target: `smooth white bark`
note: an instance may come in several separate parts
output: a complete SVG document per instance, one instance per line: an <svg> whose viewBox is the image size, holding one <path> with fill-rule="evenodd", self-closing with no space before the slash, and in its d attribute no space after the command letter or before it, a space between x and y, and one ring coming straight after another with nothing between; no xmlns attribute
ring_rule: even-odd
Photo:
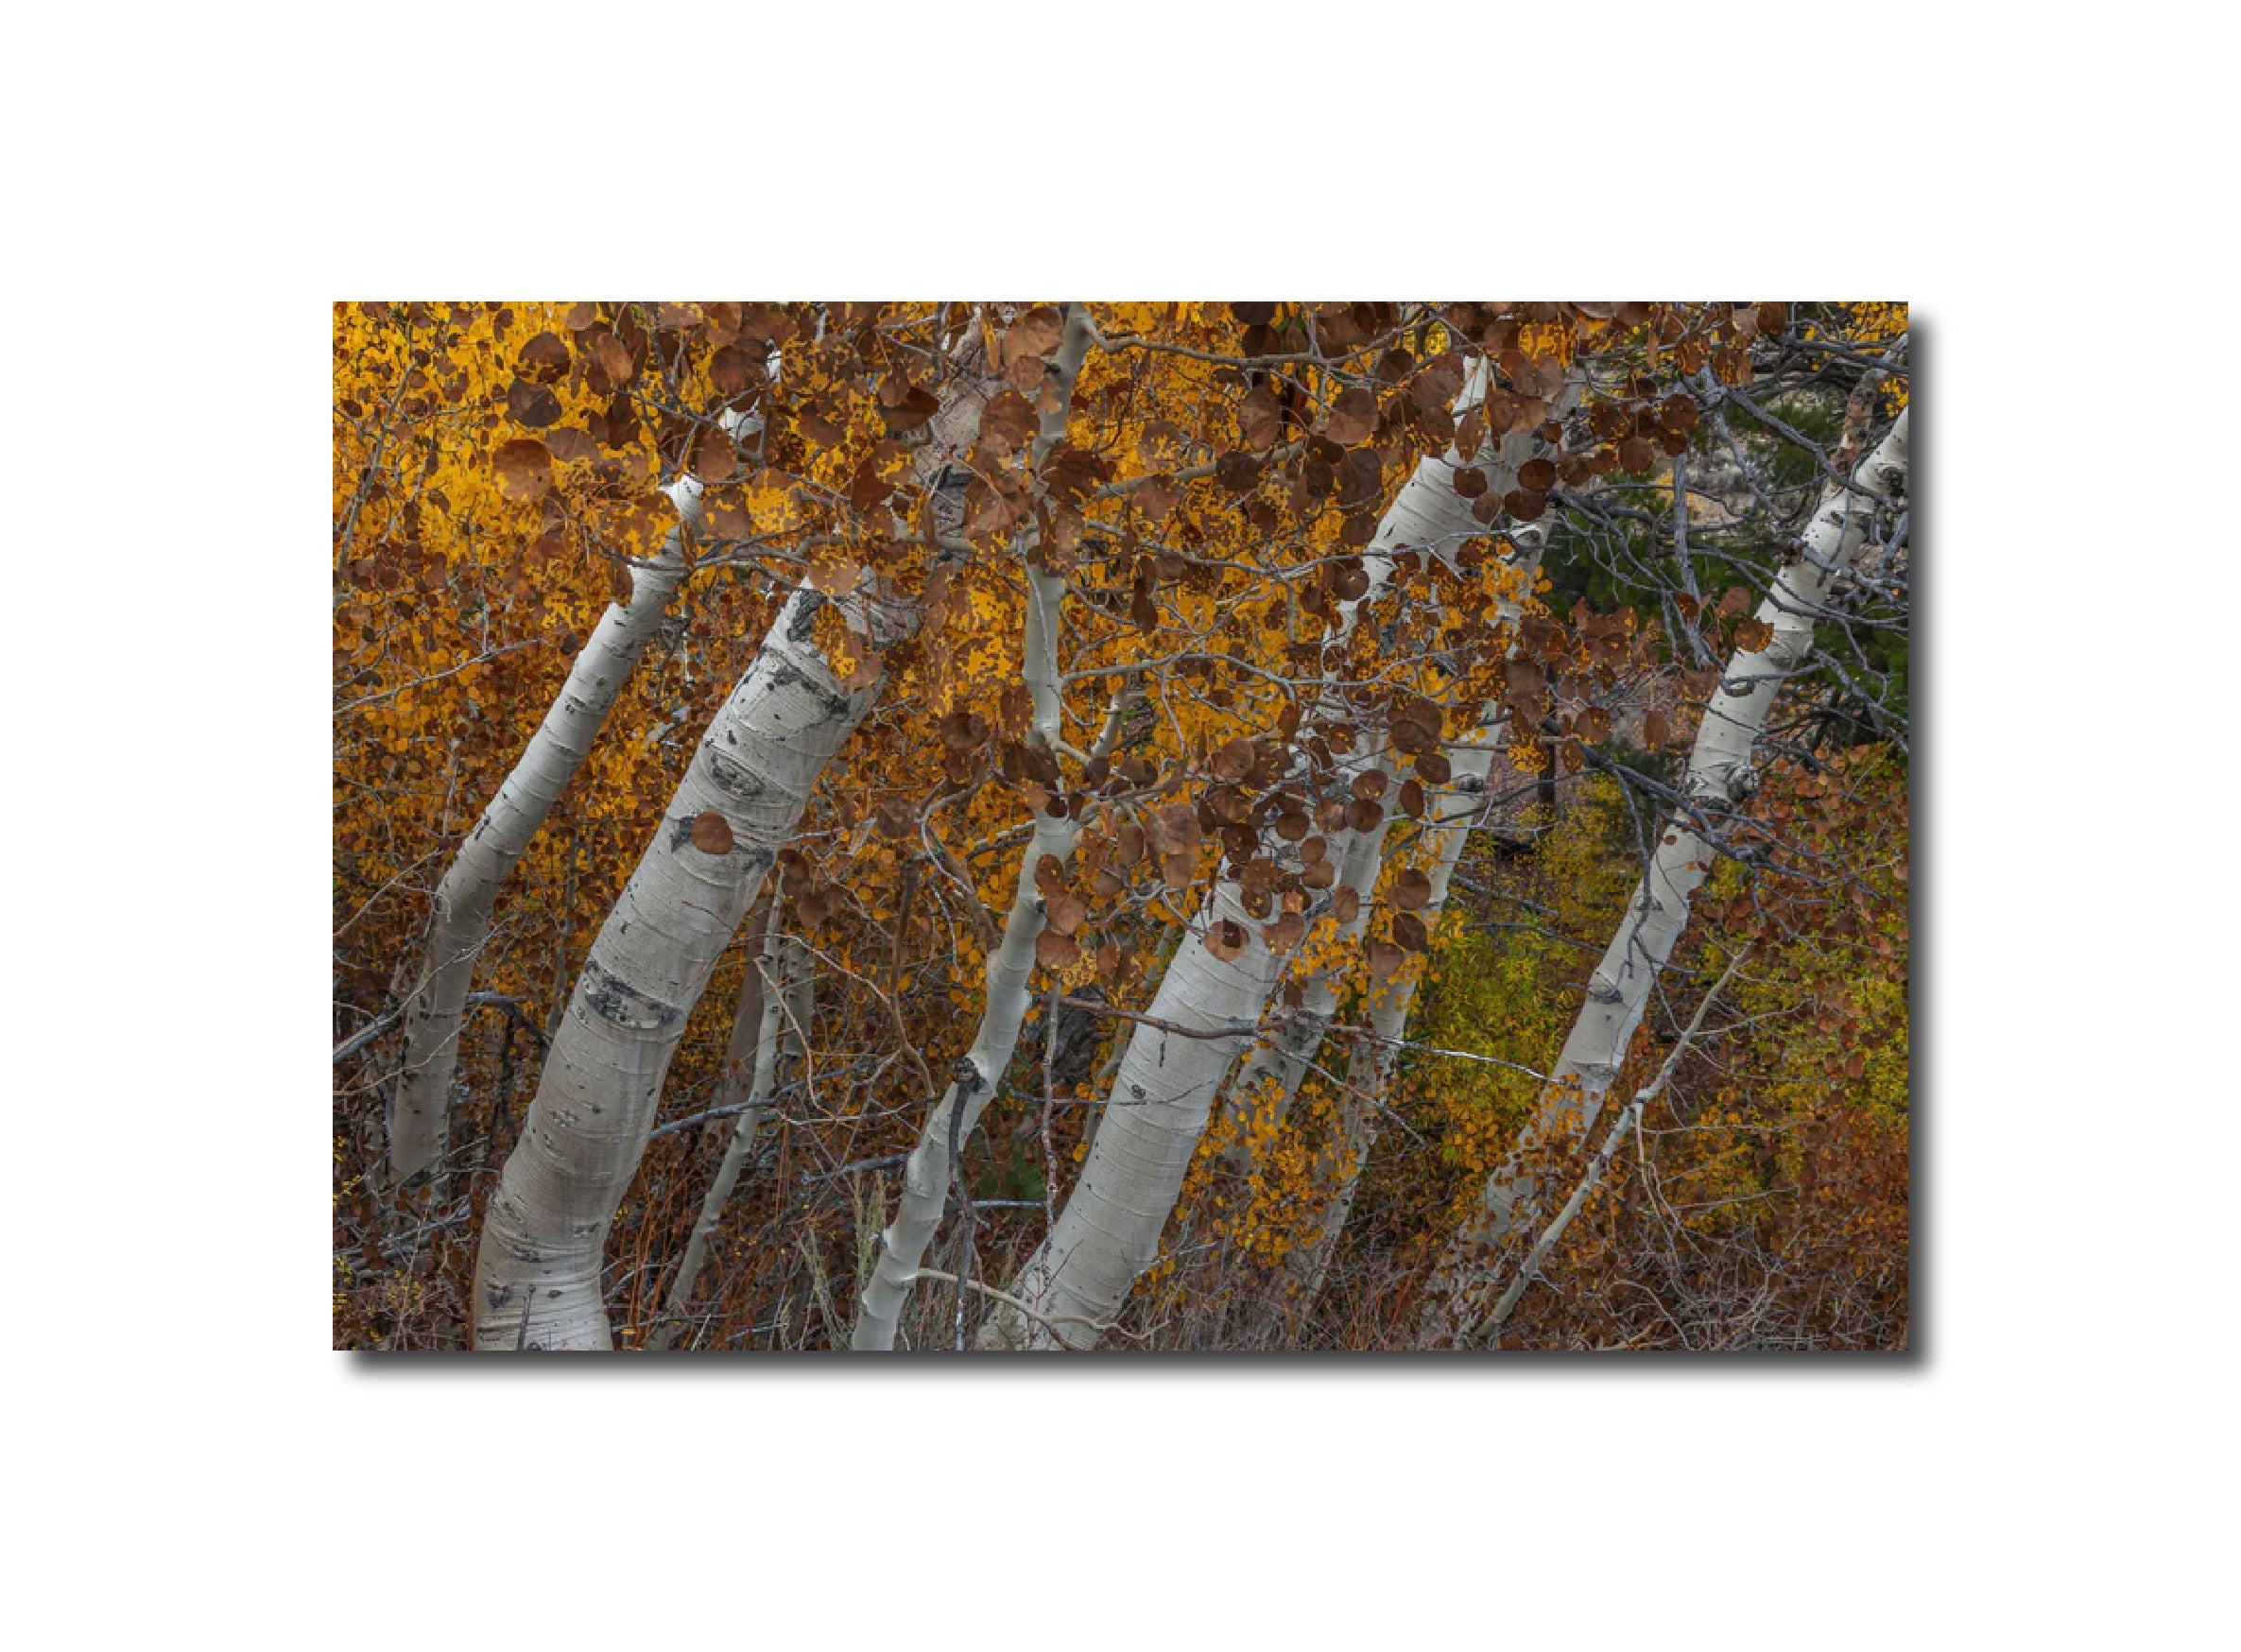
<svg viewBox="0 0 2241 1652"><path fill-rule="evenodd" d="M1649 999L1687 924L1692 896L1712 869L1715 851L1681 815L1668 822L1615 935L1590 978L1583 1005L1516 1153L1489 1179L1476 1212L1454 1239L1434 1276L1420 1334L1433 1343L1453 1341L1475 1321L1485 1257L1533 1215L1533 1180L1518 1169L1524 1151L1558 1128L1590 1128L1624 1061ZM1684 791L1702 817L1714 821L1732 813L1757 789L1758 776L1750 761L1784 677L1803 666L1833 583L1863 549L1879 503L1904 491L1908 469L1908 412L1903 412L1882 441L1857 468L1850 489L1831 487L1814 513L1797 559L1784 565L1755 616L1772 632L1765 649L1735 653L1704 714L1687 770Z"/></svg>
<svg viewBox="0 0 2241 1652"><path fill-rule="evenodd" d="M684 576L681 526L668 535L655 559L631 567L631 600L607 608L541 725L439 881L419 983L405 1012L404 1051L389 1116L389 1174L394 1183L440 1174L447 1145L450 1102L460 1026L479 955L489 938L497 892L586 757L601 726ZM684 524L698 518L701 485L687 475L666 489Z"/></svg>
<svg viewBox="0 0 2241 1652"><path fill-rule="evenodd" d="M740 684L714 720L654 836L585 959L523 1131L491 1199L477 1255L474 1301L477 1347L603 1350L612 1344L599 1287L606 1233L636 1165L685 1021L781 848L790 839L818 778L874 702L877 685L851 692L839 684L809 634L821 596L805 586L789 598ZM695 818L713 811L728 822L733 846L722 854L707 853L692 843Z"/></svg>
<svg viewBox="0 0 2241 1652"><path fill-rule="evenodd" d="M881 1235L874 1267L860 1298L850 1347L860 1351L892 1350L901 1314L941 1218L956 1156L972 1134L1012 1058L1028 1004L1036 944L1045 925L1045 904L1036 886L1035 871L1045 855L1069 864L1079 835L1079 822L1038 810L1021 857L1000 942L986 959L984 1007L971 1047L957 1064L955 1079L932 1111L905 1164L897 1213ZM1033 738L1055 755L1063 733L1058 650L1064 580L1038 567L1030 544L1025 569L1027 586L1023 640L1023 677L1031 696ZM1095 330L1083 306L1069 304L1029 463L1036 468L1065 434L1075 386ZM1123 706L1117 701L1107 737L1116 729Z"/></svg>
<svg viewBox="0 0 2241 1652"><path fill-rule="evenodd" d="M1009 1307L999 1308L986 1324L983 1346L1092 1347L1139 1275L1156 1260L1160 1234L1172 1210L1217 1090L1252 1038L1276 979L1276 965L1232 882L1220 882L1167 967L1146 1016L1135 1028L1106 1100L1101 1124L1079 1178L1045 1241L1026 1265L1011 1293L1042 1318L1029 1320ZM1223 919L1234 921L1247 936L1244 952L1226 962L1206 947L1206 931Z"/></svg>

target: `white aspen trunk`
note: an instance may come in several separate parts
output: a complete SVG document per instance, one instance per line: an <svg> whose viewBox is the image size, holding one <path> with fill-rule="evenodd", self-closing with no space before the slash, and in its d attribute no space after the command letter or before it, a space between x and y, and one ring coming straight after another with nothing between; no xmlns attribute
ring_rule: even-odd
<svg viewBox="0 0 2241 1652"><path fill-rule="evenodd" d="M753 1002L745 987L716 1105L744 1100L717 1173L707 1193L668 1292L661 1324L647 1343L651 1349L665 1350L674 1345L711 1242L745 1166L750 1162L765 1104L771 1093L780 1035L787 1014L786 983L780 978L779 950L783 899L774 889L761 947L747 972Z"/></svg>
<svg viewBox="0 0 2241 1652"><path fill-rule="evenodd" d="M1114 1079L1080 1176L1057 1221L1008 1294L1026 1307L1001 1306L984 1325L982 1347L1090 1348L1112 1319L1138 1276L1157 1260L1159 1237L1178 1198L1215 1095L1252 1039L1280 973L1234 879L1218 879L1198 924L1183 937L1146 1014L1172 1026L1139 1024ZM1454 472L1466 466L1491 472L1499 457L1491 444L1468 458L1454 450L1421 462L1385 514L1364 558L1374 598L1403 550L1424 548L1439 556L1487 531L1454 487ZM1226 965L1206 950L1206 931L1225 918L1240 924L1248 938L1245 952ZM1481 398L1486 376L1483 361L1470 373L1456 406L1462 409ZM1342 609L1338 636L1350 633L1358 605ZM1172 1029L1232 1029L1218 1037L1190 1036Z"/></svg>
<svg viewBox="0 0 2241 1652"><path fill-rule="evenodd" d="M789 598L738 687L717 714L646 852L585 958L517 1146L508 1159L490 1206L477 1254L474 1300L477 1348L605 1349L612 1346L599 1284L606 1234L633 1173L684 1023L780 850L790 838L819 774L849 738L876 697L877 684L850 693L836 679L809 634L821 596L805 585ZM694 820L709 812L727 821L733 846L716 855L694 846Z"/></svg>
<svg viewBox="0 0 2241 1652"><path fill-rule="evenodd" d="M1129 1040L1083 1171L1050 1233L1023 1270L1012 1292L1038 1318L1001 1306L986 1324L983 1347L1093 1347L1138 1276L1151 1265L1216 1093L1252 1036L1276 980L1276 965L1233 883L1224 880L1217 886L1164 972L1149 1010ZM1244 953L1225 963L1207 950L1206 932L1225 918L1238 923L1248 938Z"/></svg>
<svg viewBox="0 0 2241 1652"><path fill-rule="evenodd" d="M1035 870L1045 854L1069 863L1079 835L1079 822L1038 810L1022 855L1000 942L986 959L984 1010L970 1049L957 1064L955 1079L932 1111L905 1164L897 1213L881 1235L872 1273L861 1295L850 1347L858 1351L892 1351L901 1313L940 1222L954 1164L1012 1059L1028 1003L1036 943L1045 925L1045 904L1036 888ZM1055 755L1063 735L1058 648L1064 579L1037 566L1030 542L1026 567L1027 592L1024 620L1023 675L1032 701L1033 737ZM1075 385L1095 330L1083 306L1070 304L1029 463L1034 470L1065 434ZM1125 713L1125 699L1117 699L1101 745L1108 745Z"/></svg>
<svg viewBox="0 0 2241 1652"><path fill-rule="evenodd" d="M649 845L583 963L523 1130L491 1201L477 1251L472 1307L476 1349L606 1350L613 1346L600 1285L605 1239L641 1156L664 1076L690 1011L802 813L816 781L877 699L880 682L851 692L837 681L811 635L816 612L828 600L805 582L787 600L733 695L715 715ZM921 477L931 476L976 426L981 386L968 385L937 414L935 438L918 457ZM863 589L841 600L852 625L885 645L916 628L915 608L886 606ZM733 841L715 855L693 845L693 822L706 812L723 817Z"/></svg>
<svg viewBox="0 0 2241 1652"><path fill-rule="evenodd" d="M1517 1168L1525 1149L1560 1127L1587 1130L1621 1068L1659 975L1666 967L1687 924L1691 899L1715 864L1715 851L1683 817L1669 820L1646 875L1602 958L1591 974L1583 1004L1517 1151L1489 1179L1477 1210L1451 1243L1434 1275L1419 1334L1433 1345L1456 1341L1475 1322L1483 1260L1533 1215L1533 1181ZM1797 559L1784 566L1755 616L1773 633L1764 650L1736 652L1704 714L1689 764L1684 789L1696 808L1714 818L1732 813L1758 787L1751 751L1764 731L1782 679L1804 663L1833 582L1861 553L1878 504L1904 490L1908 469L1908 413L1903 411L1889 432L1854 472L1852 489L1831 487L1817 508Z"/></svg>
<svg viewBox="0 0 2241 1652"><path fill-rule="evenodd" d="M405 1018L405 1046L389 1118L389 1175L394 1184L440 1176L447 1146L450 1094L463 1014L479 955L489 938L497 893L581 763L684 576L681 524L649 563L632 565L630 601L608 607L535 734L437 885L423 964ZM666 489L684 524L699 516L700 484L687 475Z"/></svg>

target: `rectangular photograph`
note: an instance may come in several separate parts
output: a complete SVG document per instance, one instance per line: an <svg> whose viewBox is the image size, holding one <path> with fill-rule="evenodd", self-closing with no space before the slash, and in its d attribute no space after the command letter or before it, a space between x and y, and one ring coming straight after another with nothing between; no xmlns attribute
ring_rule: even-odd
<svg viewBox="0 0 2241 1652"><path fill-rule="evenodd" d="M1905 1351L1909 1347L1909 336L1906 305L1885 301L343 301L333 306L333 1342L356 1351L1385 1353Z"/></svg>

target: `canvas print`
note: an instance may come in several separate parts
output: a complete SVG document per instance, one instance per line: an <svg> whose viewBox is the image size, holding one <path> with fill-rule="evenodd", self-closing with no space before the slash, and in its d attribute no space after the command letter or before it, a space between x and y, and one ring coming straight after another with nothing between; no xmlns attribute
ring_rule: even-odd
<svg viewBox="0 0 2241 1652"><path fill-rule="evenodd" d="M1909 332L1905 304L1870 301L348 301L334 306L334 1341L349 1351L964 1354L1898 1351L1909 1346Z"/></svg>

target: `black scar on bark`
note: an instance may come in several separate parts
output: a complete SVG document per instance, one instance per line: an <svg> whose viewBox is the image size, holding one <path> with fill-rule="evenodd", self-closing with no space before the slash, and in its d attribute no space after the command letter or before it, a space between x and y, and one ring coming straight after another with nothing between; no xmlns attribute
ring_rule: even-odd
<svg viewBox="0 0 2241 1652"><path fill-rule="evenodd" d="M612 1024L632 1031L660 1032L682 1023L682 1010L644 994L594 960L586 960L579 986L587 1007Z"/></svg>
<svg viewBox="0 0 2241 1652"><path fill-rule="evenodd" d="M851 703L846 695L836 693L817 681L787 660L780 657L773 661L770 676L776 689L799 686L815 700L821 712L828 716L843 715L851 710ZM783 744L786 736L779 736L778 743Z"/></svg>
<svg viewBox="0 0 2241 1652"><path fill-rule="evenodd" d="M751 801L765 795L767 786L747 766L711 747L705 749L707 776L714 785L729 797L744 801Z"/></svg>
<svg viewBox="0 0 2241 1652"><path fill-rule="evenodd" d="M815 591L805 591L797 597L798 610L794 617L788 622L785 636L788 642L799 643L810 635L815 614L826 600L821 594Z"/></svg>

